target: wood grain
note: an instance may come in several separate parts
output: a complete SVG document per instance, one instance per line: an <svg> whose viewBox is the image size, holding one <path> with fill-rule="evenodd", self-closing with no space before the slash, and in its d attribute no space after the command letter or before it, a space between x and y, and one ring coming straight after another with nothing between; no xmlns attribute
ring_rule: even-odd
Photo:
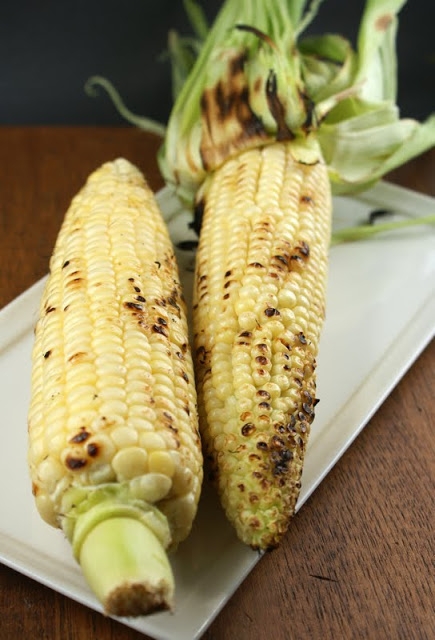
<svg viewBox="0 0 435 640"><path fill-rule="evenodd" d="M420 357L295 518L281 548L264 557L204 634L204 640L294 640L347 639L430 640L435 637L435 543L433 530L435 506L435 340ZM123 155L141 167L155 190L162 185L155 161L158 139L129 128L0 128L0 308L46 273L49 255L67 204L91 170L104 161ZM35 638L43 640L138 640L146 637L73 601L0 564L0 639ZM435 196L435 150L390 174L389 180Z"/></svg>

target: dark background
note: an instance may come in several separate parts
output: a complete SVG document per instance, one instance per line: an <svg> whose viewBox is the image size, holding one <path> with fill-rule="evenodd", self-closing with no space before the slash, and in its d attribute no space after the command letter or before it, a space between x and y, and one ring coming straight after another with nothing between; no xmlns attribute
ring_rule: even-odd
<svg viewBox="0 0 435 640"><path fill-rule="evenodd" d="M82 0L58 1L30 0L11 2L0 1L0 124L87 124L96 125L125 124L104 93L94 100L84 93L84 84L89 76L96 74L104 75L115 84L129 108L137 113L166 122L171 102L170 66L161 58L166 46L168 30L173 26L183 33L190 32L181 0ZM422 119L435 109L435 4L426 0L409 0L401 12L398 40L399 70L399 91L398 102L403 116L410 116ZM311 30L318 32L334 31L343 33L354 40L363 4L362 0L325 0ZM217 0L202 0L209 19L213 18L221 3Z"/></svg>

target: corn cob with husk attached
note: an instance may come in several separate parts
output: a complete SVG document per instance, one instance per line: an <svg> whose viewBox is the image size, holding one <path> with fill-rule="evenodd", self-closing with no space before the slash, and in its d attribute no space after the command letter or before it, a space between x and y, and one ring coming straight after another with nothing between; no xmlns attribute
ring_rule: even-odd
<svg viewBox="0 0 435 640"><path fill-rule="evenodd" d="M309 433L316 406L316 361L324 314L332 211L331 186L336 193L354 192L372 185L382 174L435 144L435 118L422 125L412 120L399 120L396 102L394 37L401 0L367 1L360 28L357 53L343 37L333 35L300 37L320 6L320 1L247 0L243 3L226 0L203 45L201 53L175 103L159 158L167 182L175 185L181 198L195 207L195 227L199 233L193 311L195 360L201 431L204 446L221 502L240 539L256 549L272 549L279 543L296 508Z"/></svg>
<svg viewBox="0 0 435 640"><path fill-rule="evenodd" d="M50 263L50 272L42 295L33 351L32 388L29 416L29 463L36 505L43 519L64 531L87 580L109 615L137 615L173 607L174 581L166 550L173 548L189 534L197 507L202 479L202 459L197 420L196 394L184 303L172 244L155 199L141 173L122 157L97 169L73 200L62 225Z"/></svg>

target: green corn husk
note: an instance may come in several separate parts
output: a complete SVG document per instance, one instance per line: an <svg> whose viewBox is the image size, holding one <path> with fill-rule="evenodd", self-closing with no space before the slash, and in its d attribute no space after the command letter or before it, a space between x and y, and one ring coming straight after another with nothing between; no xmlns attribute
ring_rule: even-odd
<svg viewBox="0 0 435 640"><path fill-rule="evenodd" d="M207 173L224 160L218 155L214 164L204 163L204 119L200 104L205 92L220 82L224 90L228 86L229 70L238 56L243 56L243 88L248 94L247 103L258 126L238 140L241 125L235 119L233 130L228 126L225 132L214 130L226 152L237 153L243 148L272 142L283 133L283 126L304 145L314 133L328 167L334 194L354 193L368 188L388 172L435 145L435 113L422 123L410 118L401 118L396 102L397 88L397 61L395 45L398 22L397 16L405 0L367 0L360 23L356 49L342 36L334 34L304 37L305 30L317 14L321 1L246 0L242 5L234 0L225 1L204 43L199 56L174 104L164 143L159 156L160 167L167 182L175 185L183 200L189 203ZM271 108L267 90L272 69L276 86L276 97L282 108L284 122L278 124Z"/></svg>
<svg viewBox="0 0 435 640"><path fill-rule="evenodd" d="M284 124L303 144L310 145L309 135L314 131L328 169L334 194L356 193L370 187L384 175L435 145L435 112L422 123L410 118L401 118L397 104L397 70L396 39L399 13L407 0L367 0L362 14L355 48L341 34L303 35L315 17L323 0L247 0L242 4L235 0L226 0L210 29L200 4L193 0L183 1L194 32L193 37L182 37L173 29L168 34L168 53L171 60L174 106L167 126L131 112L109 80L100 76L92 76L86 84L87 92L95 97L98 87L106 91L121 115L133 125L165 137L159 156L159 165L167 183L174 185L181 199L189 205L206 174L213 166L204 165L201 143L204 127L201 104L204 92L221 81L225 87L230 66L238 56L243 56L243 87L248 93L248 106L255 120L261 123L262 132L254 131L244 136L242 146L230 138L240 133L240 125L235 118L233 131L226 131L222 145L233 154L249 146L271 142L282 133L268 104L267 89L273 71L277 97L285 116Z"/></svg>

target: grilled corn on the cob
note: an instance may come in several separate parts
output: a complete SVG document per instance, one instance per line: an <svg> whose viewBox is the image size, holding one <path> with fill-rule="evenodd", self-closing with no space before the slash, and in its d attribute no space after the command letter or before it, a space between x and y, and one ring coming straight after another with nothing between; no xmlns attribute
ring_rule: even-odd
<svg viewBox="0 0 435 640"><path fill-rule="evenodd" d="M196 227L200 234L196 269L194 318L200 427L222 502L241 539L256 548L267 549L278 544L295 509L310 424L315 410L315 364L323 316L332 203L329 181L337 193L347 193L370 186L383 174L435 144L435 117L423 124L400 118L395 104L396 62L394 43L398 12L405 0L367 0L357 39L358 51L340 35L302 36L322 0L225 0L204 42L199 55L174 104L159 161L166 180L177 187L180 197L197 209Z"/></svg>
<svg viewBox="0 0 435 640"><path fill-rule="evenodd" d="M32 388L29 416L29 464L36 504L41 516L50 524L64 530L87 579L109 614L134 615L172 606L174 584L165 551L188 535L196 512L202 478L202 457L197 426L196 396L185 309L173 247L154 197L140 172L123 158L106 164L93 173L66 213L50 263L50 271L41 302L33 351Z"/></svg>
<svg viewBox="0 0 435 640"><path fill-rule="evenodd" d="M298 497L304 456L316 399L315 370L319 338L324 315L328 249L330 236L329 181L324 163L302 164L293 159L291 144L278 144L246 151L223 164L211 178L202 202L204 210L197 256L193 314L200 417L204 442L225 511L242 541L261 549L275 547L287 527Z"/></svg>

